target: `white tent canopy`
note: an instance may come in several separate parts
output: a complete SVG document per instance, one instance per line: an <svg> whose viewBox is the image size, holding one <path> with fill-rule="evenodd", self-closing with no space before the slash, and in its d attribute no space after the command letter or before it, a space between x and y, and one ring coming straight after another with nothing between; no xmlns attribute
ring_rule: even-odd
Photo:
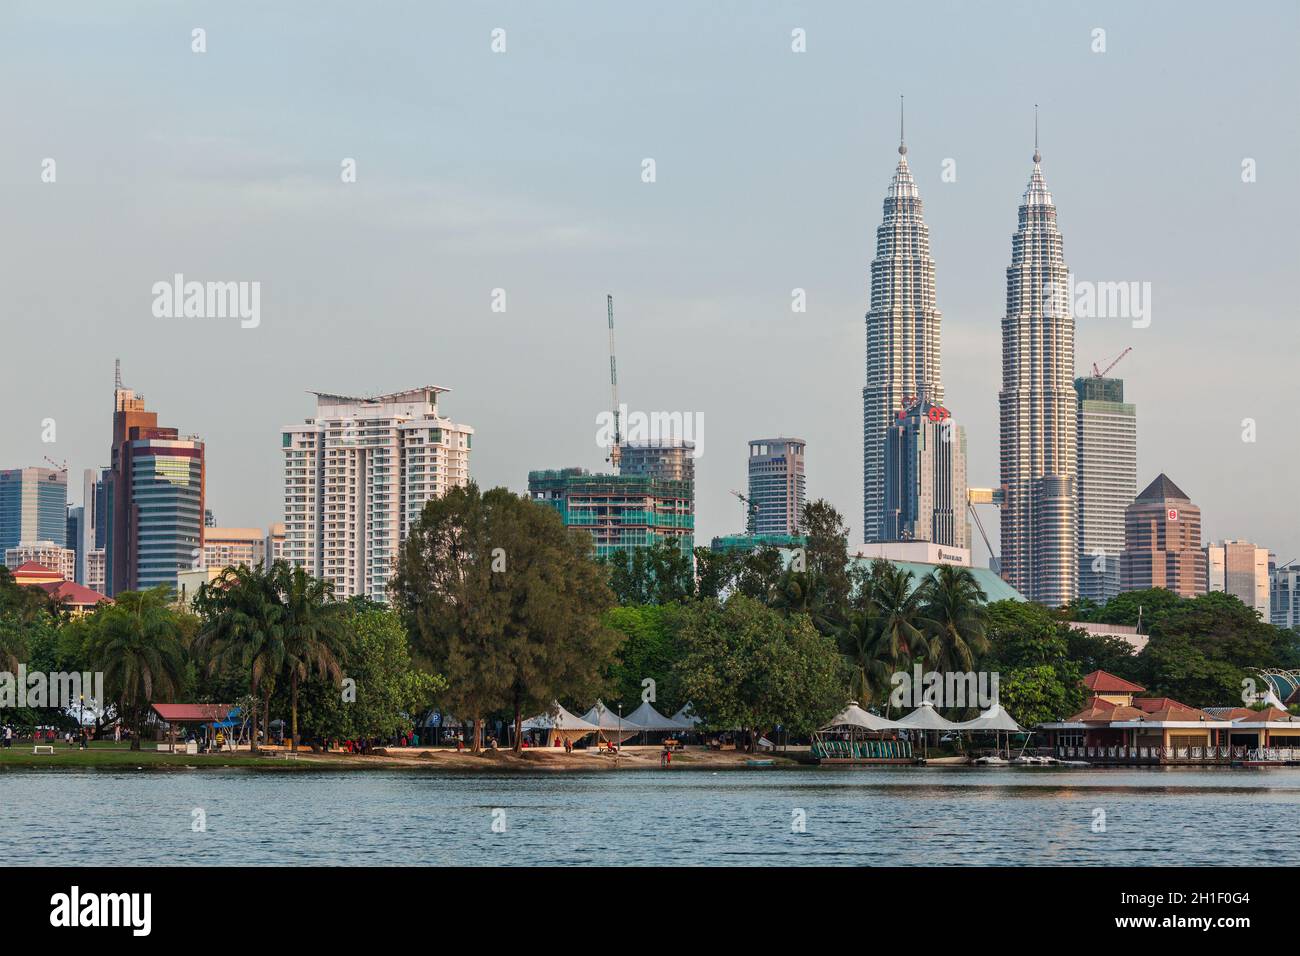
<svg viewBox="0 0 1300 956"><path fill-rule="evenodd" d="M602 737L613 739L617 737L617 742L621 742L641 732L644 728L627 717L622 717L611 711L598 699L596 703L581 719L598 727Z"/></svg>
<svg viewBox="0 0 1300 956"><path fill-rule="evenodd" d="M553 702L553 713L544 713L523 722L520 728L524 731L538 730L549 731L555 736L561 739L577 740L591 733L599 733L600 727L574 715L561 706L558 702Z"/></svg>
<svg viewBox="0 0 1300 956"><path fill-rule="evenodd" d="M984 711L976 718L953 725L957 729L963 731L994 731L1020 733L1025 733L1024 729L1003 709L999 703L994 703L989 709Z"/></svg>
<svg viewBox="0 0 1300 956"><path fill-rule="evenodd" d="M694 714L692 705L687 703L675 713L671 719L683 725L684 727L693 728L703 723L702 719Z"/></svg>
<svg viewBox="0 0 1300 956"><path fill-rule="evenodd" d="M930 731L945 731L961 729L963 725L949 721L941 716L930 702L925 701L912 712L898 721L896 725L903 728Z"/></svg>
<svg viewBox="0 0 1300 956"><path fill-rule="evenodd" d="M871 714L860 707L856 701L850 701L845 709L825 725L822 729L827 730L840 727L853 727L873 731L896 729L906 725Z"/></svg>
<svg viewBox="0 0 1300 956"><path fill-rule="evenodd" d="M641 730L653 732L685 730L690 726L684 722L667 717L658 712L647 700L624 719L640 726Z"/></svg>

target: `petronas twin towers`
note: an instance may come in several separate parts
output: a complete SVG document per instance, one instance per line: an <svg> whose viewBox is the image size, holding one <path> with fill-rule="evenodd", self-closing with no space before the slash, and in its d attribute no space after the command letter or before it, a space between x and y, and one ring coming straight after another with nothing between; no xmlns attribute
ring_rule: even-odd
<svg viewBox="0 0 1300 956"><path fill-rule="evenodd" d="M1077 592L1076 444L1075 440L1074 323L1066 297L1068 277L1054 205L1043 176L1035 132L1034 166L1021 205L1007 275L1006 313L1002 321L1002 386L999 394L1002 507L1001 528L1001 571L1003 578L1026 597L1053 607L1071 601ZM864 430L864 542L885 540L885 452L888 427L899 412L920 399L943 405L940 353L940 313L936 304L934 267L919 192L908 165L905 145L900 141L898 163L887 194L871 272L870 308L866 316L866 385L863 390Z"/></svg>

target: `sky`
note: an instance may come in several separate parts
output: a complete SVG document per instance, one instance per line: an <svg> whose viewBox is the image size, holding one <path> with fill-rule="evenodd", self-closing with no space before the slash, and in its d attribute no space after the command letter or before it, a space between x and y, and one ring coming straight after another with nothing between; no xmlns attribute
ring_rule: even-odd
<svg viewBox="0 0 1300 956"><path fill-rule="evenodd" d="M1150 282L1151 323L1079 318L1075 366L1080 374L1132 347L1117 369L1139 418L1139 490L1163 470L1202 508L1205 540L1240 537L1300 558L1300 504L1293 490L1300 452L1292 424L1300 334L1292 281L1300 256L1296 52L1300 6L1279 0L1231 14L1209 3L663 3L22 2L0 4L0 311L0 468L68 461L77 504L81 469L108 464L114 358L163 423L206 440L208 503L220 525L264 526L282 517L280 429L313 414L312 390L373 395L431 383L449 388L440 410L476 429L470 473L482 485L525 490L529 469L604 465L597 418L609 401L605 294L615 295L620 399L632 410L680 412L704 423L697 477L697 543L741 529L748 439L785 435L807 440L808 496L831 500L861 540L863 321L880 207L896 161L898 95L906 95L908 158L922 194L936 265L946 403L967 431L970 485L997 485L1000 328L1017 208L1032 168L1034 106L1039 103L1043 168L1057 205L1067 264L1080 280ZM260 282L260 320L155 317L153 286L179 272L189 280ZM792 289L806 290L806 312L791 311ZM996 513L983 516L996 546Z"/></svg>

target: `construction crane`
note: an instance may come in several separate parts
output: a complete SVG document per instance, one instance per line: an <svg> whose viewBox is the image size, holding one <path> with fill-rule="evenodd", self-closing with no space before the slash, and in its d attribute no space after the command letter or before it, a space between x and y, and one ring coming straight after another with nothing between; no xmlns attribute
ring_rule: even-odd
<svg viewBox="0 0 1300 956"><path fill-rule="evenodd" d="M1092 373L1094 378L1102 378L1108 373L1128 354L1132 351L1132 347L1127 347L1104 369L1099 369L1097 363L1093 363L1092 368Z"/></svg>
<svg viewBox="0 0 1300 956"><path fill-rule="evenodd" d="M994 549L975 508L975 504L986 504L1000 506L1004 503L1005 495L1003 489L979 488L968 488L967 495L967 503L968 511L985 544L995 570L1000 570L1000 560Z"/></svg>
<svg viewBox="0 0 1300 956"><path fill-rule="evenodd" d="M614 419L614 442L607 459L617 471L620 463L622 435L621 434L620 409L618 395L615 350L614 321L614 311L612 294L607 294L608 335L609 339L609 362L612 408Z"/></svg>
<svg viewBox="0 0 1300 956"><path fill-rule="evenodd" d="M68 469L68 464L66 459L61 463L57 462L48 456L43 456L44 460L57 470L67 473Z"/></svg>
<svg viewBox="0 0 1300 956"><path fill-rule="evenodd" d="M745 524L746 533L752 535L756 533L756 523L758 508L755 502L750 498L740 492L733 489L730 493L740 500L745 510L746 517Z"/></svg>

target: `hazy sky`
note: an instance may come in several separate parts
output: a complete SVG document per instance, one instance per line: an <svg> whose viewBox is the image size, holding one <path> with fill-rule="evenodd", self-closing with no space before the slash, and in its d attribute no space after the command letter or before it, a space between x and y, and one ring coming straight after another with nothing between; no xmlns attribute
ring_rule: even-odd
<svg viewBox="0 0 1300 956"><path fill-rule="evenodd" d="M459 2L395 3L7 3L0 6L0 201L3 209L0 467L68 459L76 487L81 469L108 463L114 357L163 422L207 440L209 502L221 525L263 525L281 518L280 427L313 413L309 389L375 393L432 383L450 388L442 411L477 429L470 471L480 483L524 490L529 468L602 465L595 416L608 405L605 292L616 296L621 397L631 408L703 415L703 455L698 463L697 541L740 529L747 439L785 434L808 440L809 495L830 498L861 537L863 319L875 231L897 154L897 95L907 94L909 158L924 201L936 264L947 403L968 431L971 485L997 485L1000 322L1017 208L1031 169L1033 104L1041 104L1043 168L1057 203L1067 262L1080 279L1152 283L1152 321L1079 320L1077 370L1135 349L1117 369L1139 414L1139 487L1163 470L1203 508L1206 538L1243 537L1298 558L1297 305L1289 289L1299 260L1297 4L1003 4ZM190 279L261 282L261 326L242 330L237 319L155 319L151 286L180 272ZM57 443L41 443L43 418L57 420ZM343 159L357 160L357 183L340 182ZM807 312L790 311L793 288L807 289ZM642 183L642 159L655 159L657 182ZM193 29L205 29L207 53L191 52ZM807 52L791 52L793 29L806 30ZM506 289L506 312L490 310L494 288ZM493 29L505 29L506 53L491 51ZM1257 182L1242 183L1244 158L1256 161ZM57 162L55 183L40 180L45 158ZM1242 441L1244 418L1255 419L1257 441ZM946 159L956 160L956 182L940 179ZM1093 52L1095 27L1105 29L1105 53Z"/></svg>

